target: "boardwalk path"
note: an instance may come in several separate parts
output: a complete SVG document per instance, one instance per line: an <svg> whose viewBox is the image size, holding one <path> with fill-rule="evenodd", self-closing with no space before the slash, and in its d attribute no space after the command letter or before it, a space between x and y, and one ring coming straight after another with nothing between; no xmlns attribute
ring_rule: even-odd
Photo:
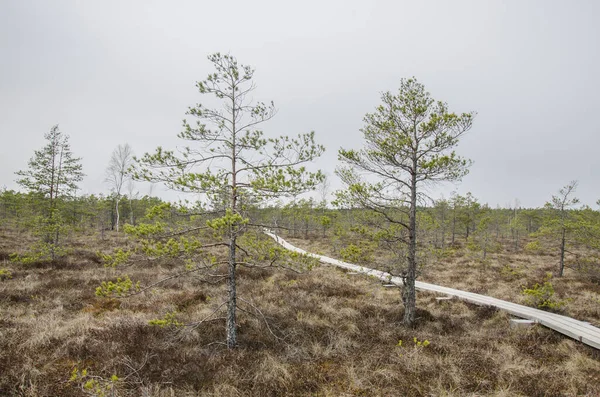
<svg viewBox="0 0 600 397"><path fill-rule="evenodd" d="M417 281L416 289L440 293L480 305L491 306L504 310L515 316L534 321L588 345L600 350L600 329L588 323L564 316L505 301L499 299L478 294ZM353 271L376 277L383 281L399 286L403 284L401 277L393 277L388 273L340 261L320 255L309 253L288 243L280 237L265 230L265 233L287 249L293 251L309 255L318 259L322 262Z"/></svg>

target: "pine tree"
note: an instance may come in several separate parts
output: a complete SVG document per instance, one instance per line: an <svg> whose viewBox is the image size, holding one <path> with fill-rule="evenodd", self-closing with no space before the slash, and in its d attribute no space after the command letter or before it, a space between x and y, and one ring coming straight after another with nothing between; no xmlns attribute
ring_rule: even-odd
<svg viewBox="0 0 600 397"><path fill-rule="evenodd" d="M415 284L417 264L417 209L418 199L423 197L422 185L443 181L457 181L467 173L469 162L451 150L457 145L461 135L471 128L474 113L465 113L458 115L449 112L446 103L434 101L421 83L412 78L402 80L398 95L387 92L382 95L382 104L364 117L364 126L362 130L366 143L364 150L339 150L339 158L347 166L338 168L337 173L349 188L338 195L338 202L370 209L386 219L390 223L405 230L409 237L403 242L407 245L403 300L405 306L404 323L411 327L415 318ZM367 172L373 179L367 180L362 177Z"/></svg>
<svg viewBox="0 0 600 397"><path fill-rule="evenodd" d="M228 248L228 273L227 278L228 292L226 322L227 346L234 349L237 345L237 301L236 272L238 265L248 265L252 258L238 259L240 250L245 254L251 250L242 249L240 238L252 228L247 215L248 203L262 202L286 195L296 195L313 188L324 179L322 172L309 172L303 165L321 155L325 147L315 144L314 133L300 134L295 138L288 137L268 138L257 128L276 115L274 103L251 102L250 95L255 88L253 81L254 71L251 67L239 64L234 56L217 53L208 57L216 71L196 85L201 94L215 97L223 106L212 109L199 104L189 109L187 114L197 118L197 123L193 125L184 120L184 129L178 137L193 144L174 151L165 150L159 146L154 154L146 154L136 162L134 179L164 183L168 187L178 191L204 194L213 204L211 210L220 216L207 222Z"/></svg>
<svg viewBox="0 0 600 397"><path fill-rule="evenodd" d="M84 175L82 171L81 158L74 157L69 144L69 137L60 131L57 124L51 128L50 132L44 135L47 143L41 150L36 150L33 157L28 161L28 169L15 172L20 178L16 182L29 191L38 194L44 201L44 210L43 214L45 241L50 247L49 248L53 260L56 253L55 249L59 243L59 236L62 223L58 209L58 198L71 196L78 188L77 183L81 181Z"/></svg>

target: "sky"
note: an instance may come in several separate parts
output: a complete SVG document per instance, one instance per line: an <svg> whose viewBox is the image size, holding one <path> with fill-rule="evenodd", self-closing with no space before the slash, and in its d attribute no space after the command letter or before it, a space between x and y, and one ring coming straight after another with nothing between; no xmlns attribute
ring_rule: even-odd
<svg viewBox="0 0 600 397"><path fill-rule="evenodd" d="M81 184L81 193L108 193L109 187L104 181L110 154L120 144L129 143L136 154L183 145L176 137L188 107L204 100L194 85L213 71L206 55L216 52L231 53L242 63L255 67L256 100L274 101L279 113L263 128L268 135L289 135L313 131L327 150L313 165L328 174L332 191L344 187L334 174L339 147L359 149L364 143L361 131L364 115L376 109L382 92L398 90L401 78L416 76L436 100L447 102L452 112L478 112L471 130L462 138L456 151L474 161L469 174L459 183L430 188L432 196L471 192L481 202L489 205L539 207L571 180L580 181L576 196L592 207L600 195L600 129L596 116L600 110L600 23L600 1L509 0L395 1L339 0L290 2L279 0L230 1L66 0L1 0L0 11L0 187L17 189L15 172L26 168L28 159L45 144L43 136L56 123L69 137L74 154L81 157L86 178ZM161 188L138 185L141 194L151 193L168 199L187 198Z"/></svg>

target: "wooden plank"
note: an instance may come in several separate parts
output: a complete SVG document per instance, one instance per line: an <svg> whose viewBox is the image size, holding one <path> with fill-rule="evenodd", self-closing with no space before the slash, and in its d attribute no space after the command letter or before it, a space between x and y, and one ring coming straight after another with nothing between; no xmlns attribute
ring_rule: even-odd
<svg viewBox="0 0 600 397"><path fill-rule="evenodd" d="M595 348L600 350L600 329L588 323L565 316L552 313L487 296L422 282L416 280L415 287L420 290L439 293L477 304L496 307L506 311L513 315L538 323ZM360 273L375 277L385 282L386 287L403 285L402 279L385 272L356 265L323 256L309 253L292 245L269 231L265 230L265 233L286 249L307 255L326 263L353 271L349 274Z"/></svg>
<svg viewBox="0 0 600 397"><path fill-rule="evenodd" d="M434 288L425 288L428 290L445 293L451 290L460 298L466 298L466 300L474 302L474 301L491 305L505 310L520 317L525 316L539 321L543 323L548 322L553 325L549 327L558 330L562 327L569 327L583 334L582 336L592 337L598 333L598 328L584 324L583 322L568 317L555 314L501 300L496 298L486 297L477 294L466 292L461 293L459 290L453 290L445 287L433 286Z"/></svg>
<svg viewBox="0 0 600 397"><path fill-rule="evenodd" d="M536 324L536 322L532 320L522 319L511 319L509 322L510 328L516 329L523 328L529 328Z"/></svg>

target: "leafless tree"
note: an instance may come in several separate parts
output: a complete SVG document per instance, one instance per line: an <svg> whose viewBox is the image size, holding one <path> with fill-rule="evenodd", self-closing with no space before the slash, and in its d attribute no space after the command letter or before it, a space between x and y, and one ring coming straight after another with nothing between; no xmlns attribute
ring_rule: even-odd
<svg viewBox="0 0 600 397"><path fill-rule="evenodd" d="M106 171L106 177L105 181L110 184L115 196L116 228L117 232L119 232L120 215L119 210L119 204L122 190L127 179L127 169L131 166L133 159L133 152L131 147L128 143L124 145L118 145L112 153L110 161Z"/></svg>
<svg viewBox="0 0 600 397"><path fill-rule="evenodd" d="M139 191L135 191L135 183L133 179L129 178L126 185L128 201L129 202L130 216L130 221L131 225L135 225L135 217L133 205L133 200L138 198L139 194Z"/></svg>

